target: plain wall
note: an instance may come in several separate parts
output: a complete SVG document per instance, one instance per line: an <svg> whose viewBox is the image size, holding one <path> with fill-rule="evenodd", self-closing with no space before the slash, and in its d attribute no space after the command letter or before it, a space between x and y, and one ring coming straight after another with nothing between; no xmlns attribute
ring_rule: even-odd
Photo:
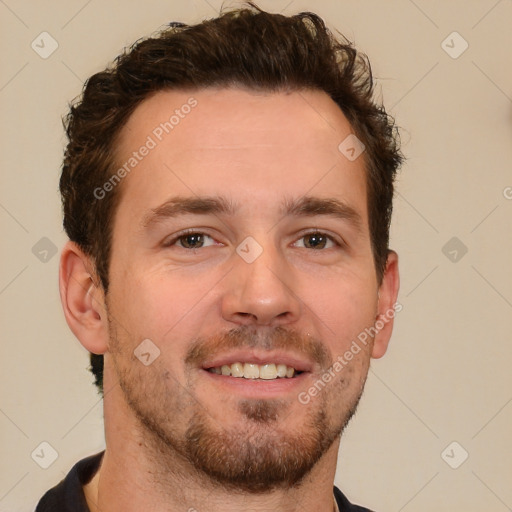
<svg viewBox="0 0 512 512"><path fill-rule="evenodd" d="M262 8L287 14L310 10L317 13L369 55L385 105L402 129L403 148L408 160L398 178L391 245L400 255L402 311L398 314L389 351L382 360L373 361L362 403L343 437L335 483L355 502L382 512L447 510L454 511L504 511L512 508L512 383L511 362L512 264L512 2L489 0L425 1L285 0L258 2ZM100 70L125 46L175 20L192 23L218 15L220 0L120 2L111 0L34 2L13 0L0 3L2 71L0 80L1 152L0 218L2 238L0 278L1 342L0 432L1 438L0 511L31 511L42 494L62 479L77 460L104 449L102 406L87 369L88 355L68 328L62 312L58 290L58 255L66 239L62 230L58 182L65 139L61 123L69 101L79 94L85 78ZM58 451L58 457L48 469L41 469L30 456L43 441ZM45 30L59 43L56 51L44 60L30 45ZM470 456L455 470L451 466L461 462L465 450ZM459 57L453 58L464 46L464 40L470 45Z"/></svg>

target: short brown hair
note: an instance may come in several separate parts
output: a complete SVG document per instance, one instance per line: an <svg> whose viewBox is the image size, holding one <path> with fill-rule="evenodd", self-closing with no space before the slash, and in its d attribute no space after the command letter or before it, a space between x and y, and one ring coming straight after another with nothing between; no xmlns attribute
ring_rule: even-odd
<svg viewBox="0 0 512 512"><path fill-rule="evenodd" d="M68 236L93 260L100 283L106 293L108 289L113 220L120 197L118 186L99 201L93 192L110 179L115 171L115 154L116 140L122 128L137 106L152 94L161 90L235 86L272 92L312 89L324 91L337 103L366 149L364 155L366 165L369 226L377 276L380 282L386 265L395 174L403 159L399 146L399 136L394 121L374 99L374 82L368 58L356 50L350 42L342 36L335 38L319 16L309 11L290 16L265 12L250 1L245 7L224 12L220 16L191 26L175 22L155 36L138 41L118 57L110 67L92 76L86 81L81 97L72 104L64 123L69 141L65 153L60 184L64 213L63 225ZM98 388L102 391L103 356L91 354L91 364Z"/></svg>

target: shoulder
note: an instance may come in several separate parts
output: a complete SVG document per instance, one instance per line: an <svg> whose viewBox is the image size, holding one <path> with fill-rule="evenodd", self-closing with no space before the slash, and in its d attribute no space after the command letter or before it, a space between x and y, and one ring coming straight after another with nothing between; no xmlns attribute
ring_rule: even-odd
<svg viewBox="0 0 512 512"><path fill-rule="evenodd" d="M96 472L101 462L104 452L99 453L88 457L77 462L63 480L45 493L37 505L35 512L89 512L83 491L83 485L89 482Z"/></svg>
<svg viewBox="0 0 512 512"><path fill-rule="evenodd" d="M338 506L340 512L373 512L366 508L352 504L340 490L334 485L334 493Z"/></svg>

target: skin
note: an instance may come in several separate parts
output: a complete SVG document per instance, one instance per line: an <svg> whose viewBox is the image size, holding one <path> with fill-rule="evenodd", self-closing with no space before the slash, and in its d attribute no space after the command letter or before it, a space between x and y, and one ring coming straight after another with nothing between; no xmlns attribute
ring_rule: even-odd
<svg viewBox="0 0 512 512"><path fill-rule="evenodd" d="M383 280L377 281L368 225L364 156L351 162L336 149L353 130L340 109L323 91L262 94L236 88L159 92L139 105L123 128L117 150L117 161L121 166L162 121L193 96L199 103L120 183L122 196L115 218L108 294L99 286L92 261L72 242L67 243L61 254L60 292L68 325L87 350L105 355L104 398L106 450L100 470L84 490L91 510L126 511L222 510L333 511L332 491L341 432L354 411L363 388L371 358L380 358L386 352L394 320L385 316L395 304L399 287L397 254L390 250ZM209 358L243 346L271 355L279 347L312 364L298 384L273 394L250 395L255 386L238 389L213 378L199 366L200 357L190 364L191 347L200 347ZM225 196L237 206L235 214L188 214L166 220L146 231L140 225L147 212L174 196ZM326 215L302 216L280 214L283 197L300 200L304 195L341 200L359 216L359 223ZM308 390L364 329L372 326L381 318L385 327L307 404L299 403L298 393ZM258 470L258 464L283 465L311 455L305 474L269 484ZM255 474L247 481L212 475L212 467L235 463L244 456L244 468L254 461ZM163 244L189 227L208 236L193 249ZM132 354L143 339L151 339L161 352L152 364L145 366ZM263 250L251 264L242 259L235 249L250 235ZM204 427L196 444L205 450L194 459L186 442L192 423ZM328 235L336 242L304 236L319 231ZM209 461L210 469L198 467L201 455ZM215 457L207 451L216 447Z"/></svg>

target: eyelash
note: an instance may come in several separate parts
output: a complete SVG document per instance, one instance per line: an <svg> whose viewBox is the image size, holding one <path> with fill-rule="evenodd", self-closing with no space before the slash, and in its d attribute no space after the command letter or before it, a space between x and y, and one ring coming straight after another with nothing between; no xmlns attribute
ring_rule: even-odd
<svg viewBox="0 0 512 512"><path fill-rule="evenodd" d="M214 238L204 232L197 230L191 229L182 232L173 237L169 241L164 242L163 247L168 248L174 245L178 241L186 236L194 234L207 236L213 239ZM313 230L302 234L298 239L299 240L310 235L320 235L326 238L335 244L335 246L342 247L344 246L344 243L340 242L332 236L322 231L318 230ZM203 249L203 246L195 249L190 249L183 247L179 248L189 251L193 251ZM320 249L324 251L327 249ZM314 248L309 250L315 250Z"/></svg>

